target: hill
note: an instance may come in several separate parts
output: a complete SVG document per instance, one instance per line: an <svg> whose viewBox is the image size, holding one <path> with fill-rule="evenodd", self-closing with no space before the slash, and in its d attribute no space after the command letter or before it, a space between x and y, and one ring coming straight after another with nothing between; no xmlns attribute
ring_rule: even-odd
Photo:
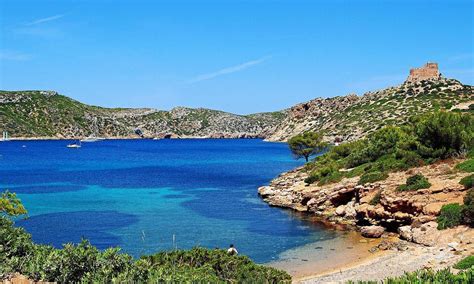
<svg viewBox="0 0 474 284"><path fill-rule="evenodd" d="M343 140L355 140L375 131L386 125L397 125L406 122L408 118L416 114L420 114L442 109L466 108L470 104L474 104L474 88L468 85L464 85L459 81L440 77L413 82L408 80L401 85L373 92L366 93L362 96L351 95L326 99L318 98L295 106L290 109L288 115L278 127L274 133L266 138L271 141L284 141L293 136L306 131L323 131L328 141L334 141L337 137Z"/></svg>
<svg viewBox="0 0 474 284"><path fill-rule="evenodd" d="M135 130L140 129L146 137L210 137L214 138L265 137L278 125L285 116L285 111L268 113L262 113L243 116L214 110L200 108L196 109L181 107L172 108L171 112L145 108L141 109L123 108L105 108L87 105L52 91L0 91L0 124L4 130L8 131L11 137L41 137L64 138L76 138L88 136L92 134L102 137L136 137Z"/></svg>
<svg viewBox="0 0 474 284"><path fill-rule="evenodd" d="M0 125L14 137L80 138L93 134L97 136L112 138L136 137L135 130L140 129L146 137L166 137L251 138L258 137L273 141L285 141L289 138L305 131L314 131L323 132L327 141L339 140L346 141L356 140L386 125L397 125L405 123L410 116L442 109L465 109L474 103L474 87L462 83L454 79L448 79L441 76L436 63L429 63L424 67L412 69L407 80L401 85L367 93L361 96L351 95L329 98L318 98L294 106L285 110L247 115L238 115L210 109L177 107L169 111L158 110L149 108L138 109L126 108L105 108L87 105L52 91L0 91Z"/></svg>

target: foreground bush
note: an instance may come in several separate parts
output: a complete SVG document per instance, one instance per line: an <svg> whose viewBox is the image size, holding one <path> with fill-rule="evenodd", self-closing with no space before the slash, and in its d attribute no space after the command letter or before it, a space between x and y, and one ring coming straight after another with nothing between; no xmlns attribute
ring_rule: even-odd
<svg viewBox="0 0 474 284"><path fill-rule="evenodd" d="M457 274L453 274L448 267L448 269L438 270L440 271L424 270L420 270L410 273L406 273L402 276L398 277L384 279L382 283L393 284L409 284L439 283L468 284L472 284L474 280L474 269L469 269L462 271ZM354 282L350 281L347 283L372 284L376 284L381 283L378 281L362 281Z"/></svg>
<svg viewBox="0 0 474 284"><path fill-rule="evenodd" d="M421 189L429 188L431 185L426 177L425 177L421 174L418 174L411 176L406 180L406 184L398 186L398 190L401 191L409 191Z"/></svg>
<svg viewBox="0 0 474 284"><path fill-rule="evenodd" d="M459 269L465 269L474 268L474 254L463 259L453 266L454 268Z"/></svg>
<svg viewBox="0 0 474 284"><path fill-rule="evenodd" d="M10 217L26 213L19 200L12 194L7 194L0 198L0 263L0 280L10 274L18 272L34 280L39 280L62 283L77 283L81 282L92 283L188 283L192 282L207 283L230 283L244 282L253 283L291 283L291 278L286 272L256 264L247 257L230 255L224 250L199 248L158 253L150 256L144 256L137 260L126 254L120 252L119 248L111 248L104 251L100 251L86 240L76 245L70 244L64 245L62 249L57 249L50 246L33 244L30 234L23 229L15 227Z"/></svg>
<svg viewBox="0 0 474 284"><path fill-rule="evenodd" d="M443 205L440 211L440 214L437 219L438 227L438 229L443 230L441 229L451 228L459 225L462 223L463 213L463 207L460 205L456 203L451 203L453 204L449 204Z"/></svg>

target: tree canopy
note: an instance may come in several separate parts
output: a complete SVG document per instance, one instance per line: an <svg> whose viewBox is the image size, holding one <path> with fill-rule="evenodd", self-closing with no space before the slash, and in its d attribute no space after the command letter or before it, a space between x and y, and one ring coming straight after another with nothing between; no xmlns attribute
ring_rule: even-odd
<svg viewBox="0 0 474 284"><path fill-rule="evenodd" d="M6 191L1 194L0 199L0 216L4 215L13 217L26 214L27 212L25 208L17 197L15 193L12 193L8 191Z"/></svg>
<svg viewBox="0 0 474 284"><path fill-rule="evenodd" d="M322 139L323 138L321 134L313 132L305 132L295 136L289 139L288 144L290 149L294 155L297 159L305 157L306 162L308 162L310 156L314 155L322 151L327 147L327 143L323 142Z"/></svg>

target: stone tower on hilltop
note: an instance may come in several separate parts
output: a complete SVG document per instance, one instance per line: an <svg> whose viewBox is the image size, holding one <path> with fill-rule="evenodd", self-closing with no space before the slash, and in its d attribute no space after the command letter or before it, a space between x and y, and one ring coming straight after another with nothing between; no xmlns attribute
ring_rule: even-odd
<svg viewBox="0 0 474 284"><path fill-rule="evenodd" d="M427 62L423 67L410 69L410 73L407 79L407 82L415 82L423 80L432 79L436 79L440 78L441 75L438 68L438 64L437 63L433 63Z"/></svg>

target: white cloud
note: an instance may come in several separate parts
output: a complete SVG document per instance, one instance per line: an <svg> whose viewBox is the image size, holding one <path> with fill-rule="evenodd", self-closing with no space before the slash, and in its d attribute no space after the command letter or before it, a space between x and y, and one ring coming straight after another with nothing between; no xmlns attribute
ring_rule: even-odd
<svg viewBox="0 0 474 284"><path fill-rule="evenodd" d="M199 75L192 79L188 81L188 84L196 83L199 82L215 78L220 76L237 72L247 69L251 67L262 63L271 58L271 56L267 56L237 65L221 69L215 72L203 74Z"/></svg>
<svg viewBox="0 0 474 284"><path fill-rule="evenodd" d="M31 26L40 24L52 21L54 21L63 17L65 16L62 14L58 14L60 15L49 16L51 17L42 18L38 19L26 24L26 26Z"/></svg>
<svg viewBox="0 0 474 284"><path fill-rule="evenodd" d="M28 54L21 53L12 51L0 51L0 60L4 60L21 61L25 61L31 59L31 56Z"/></svg>

